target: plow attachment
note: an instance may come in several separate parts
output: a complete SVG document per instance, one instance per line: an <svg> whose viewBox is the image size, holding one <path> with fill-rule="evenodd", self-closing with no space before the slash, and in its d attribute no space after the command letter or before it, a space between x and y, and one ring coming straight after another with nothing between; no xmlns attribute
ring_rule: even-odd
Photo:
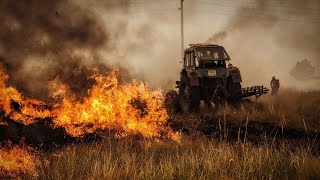
<svg viewBox="0 0 320 180"><path fill-rule="evenodd" d="M256 96L257 98L264 94L267 94L269 90L269 89L263 86L252 86L250 87L242 88L242 97L240 98L244 98L252 96Z"/></svg>

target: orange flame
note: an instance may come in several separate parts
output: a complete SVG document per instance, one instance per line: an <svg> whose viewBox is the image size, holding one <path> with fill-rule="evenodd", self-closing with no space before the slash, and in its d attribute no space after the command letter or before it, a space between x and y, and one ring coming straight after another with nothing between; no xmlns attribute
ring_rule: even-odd
<svg viewBox="0 0 320 180"><path fill-rule="evenodd" d="M60 100L49 110L43 102L36 100L23 97L15 88L6 86L8 75L0 64L0 109L4 109L4 114L15 121L26 125L28 124L35 123L38 119L49 118L53 119L53 127L64 127L69 134L75 137L81 136L87 133L92 133L98 130L112 129L117 131L119 137L125 136L129 134L141 135L146 138L155 138L163 136L171 137L176 140L177 134L173 132L166 124L169 117L163 103L164 98L161 90L150 90L147 84L135 81L130 84L119 85L117 78L118 70L114 69L109 73L101 75L96 69L92 69L93 73L92 78L96 81L92 88L88 90L88 96L80 100L70 93L67 85L57 82L57 78L49 83L54 91L52 96Z"/></svg>
<svg viewBox="0 0 320 180"><path fill-rule="evenodd" d="M31 124L35 122L37 118L42 118L51 117L51 112L43 107L46 105L42 102L34 99L29 99L22 96L15 88L6 86L6 83L9 77L6 72L3 66L3 65L0 64L0 107L4 112L5 116L9 117L15 121L21 123L25 125Z"/></svg>
<svg viewBox="0 0 320 180"><path fill-rule="evenodd" d="M37 122L38 119L49 118L53 119L53 127L64 127L70 135L77 137L100 130L110 129L118 132L116 137L122 137L130 134L139 135L148 138L168 137L176 141L180 141L181 135L177 132L173 132L166 124L169 117L163 103L164 98L161 90L152 91L146 84L140 82L134 81L130 84L119 85L117 78L118 71L115 69L108 74L101 75L93 69L94 74L91 78L95 79L95 84L88 91L87 97L80 100L70 92L69 88L66 84L58 83L57 78L50 83L53 91L52 95L59 101L49 109L42 101L26 98L14 88L7 85L8 76L3 66L0 63L0 114L10 118L15 121L27 125ZM30 174L35 177L37 177L36 167L39 162L36 158L36 154L33 154L31 149L27 147L16 147L7 148L0 148L0 177L16 177L22 174ZM5 125L6 123L0 120L0 124Z"/></svg>
<svg viewBox="0 0 320 180"><path fill-rule="evenodd" d="M123 85L118 85L117 74L117 70L113 70L109 75L100 75L96 74L93 77L97 83L89 90L88 95L82 102L76 101L73 96L64 98L61 103L56 104L53 113L55 117L54 122L55 126L61 126L66 128L67 132L73 136L80 136L86 133L91 133L98 129L114 129L125 134L139 134L147 138L160 137L162 132L167 131L165 124L169 117L163 103L163 98L161 90L151 91L147 85L136 81L131 84Z"/></svg>
<svg viewBox="0 0 320 180"><path fill-rule="evenodd" d="M39 163L39 159L37 161L36 154L32 149L28 147L24 147L14 146L15 147L7 148L0 148L0 177L15 177L21 175L26 174L30 175L34 177L37 177L37 173L36 168Z"/></svg>

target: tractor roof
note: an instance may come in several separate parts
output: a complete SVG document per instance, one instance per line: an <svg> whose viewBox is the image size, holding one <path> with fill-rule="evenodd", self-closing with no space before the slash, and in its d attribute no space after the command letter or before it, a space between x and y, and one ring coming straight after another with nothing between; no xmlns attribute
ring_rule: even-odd
<svg viewBox="0 0 320 180"><path fill-rule="evenodd" d="M217 44L205 43L193 43L188 45L190 45L190 47L221 47L223 46L215 45Z"/></svg>
<svg viewBox="0 0 320 180"><path fill-rule="evenodd" d="M223 48L225 47L221 46L215 44L205 43L193 43L188 45L190 45L190 47L185 49L185 52L194 51L192 50L199 48L203 48L204 46L204 48L208 47L215 48L221 48L225 49Z"/></svg>
<svg viewBox="0 0 320 180"><path fill-rule="evenodd" d="M212 49L219 49L217 50L220 51L224 53L224 57L219 59L222 60L230 60L230 58L224 47L219 45L208 43L193 43L188 45L190 45L190 47L184 50L185 53L192 52L195 50L200 50L200 52L202 48L208 49L207 48L211 49L210 51L216 51Z"/></svg>

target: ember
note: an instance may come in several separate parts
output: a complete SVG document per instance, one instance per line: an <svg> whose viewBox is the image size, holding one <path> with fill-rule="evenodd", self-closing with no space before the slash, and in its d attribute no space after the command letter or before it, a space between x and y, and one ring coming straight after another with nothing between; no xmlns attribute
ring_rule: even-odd
<svg viewBox="0 0 320 180"><path fill-rule="evenodd" d="M8 146L10 147L0 147L0 177L16 177L20 175L27 174L37 178L38 175L36 169L37 165L39 164L39 160L36 157L36 152L30 148L28 147L13 146L15 147Z"/></svg>

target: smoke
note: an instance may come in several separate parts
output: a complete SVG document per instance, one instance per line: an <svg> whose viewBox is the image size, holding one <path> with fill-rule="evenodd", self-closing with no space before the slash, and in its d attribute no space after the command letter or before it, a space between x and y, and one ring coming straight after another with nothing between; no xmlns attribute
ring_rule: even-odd
<svg viewBox="0 0 320 180"><path fill-rule="evenodd" d="M87 65L110 66L120 66L125 73L134 76L134 78L146 81L155 87L173 86L180 67L178 56L180 52L178 30L179 26L175 27L175 23L179 20L179 12L176 8L174 13L162 14L157 12L149 14L144 12L146 4L128 0L88 1L63 0L53 1L39 1L35 0L14 2L8 0L1 2L0 23L2 27L0 34L0 59L6 63L10 79L10 84L16 87L26 95L46 100L49 92L47 85L48 81L58 76L60 81L70 86L72 91L81 95L85 94L87 88L91 83L86 79L87 71L83 67ZM166 19L174 14L176 18ZM80 68L84 72L78 72Z"/></svg>
<svg viewBox="0 0 320 180"><path fill-rule="evenodd" d="M219 32L215 34L206 41L210 43L211 42L220 42L224 40L227 36L227 32L226 31L223 31Z"/></svg>
<svg viewBox="0 0 320 180"><path fill-rule="evenodd" d="M15 2L7 0L3 0L0 4L0 61L6 62L11 84L27 95L45 100L48 94L48 81L58 75L62 82L69 85L74 92L85 94L90 82L86 79L87 71L83 67L89 65L97 65L101 67L119 66L126 70L124 74L138 79L147 81L153 87L160 87L166 89L173 88L181 70L180 25L179 1L158 1L150 2L127 0L87 1L83 0L51 1L47 0L41 1L36 0ZM192 1L185 1L185 44L203 42L207 41L223 45L231 57L232 63L240 68L245 85L268 84L273 75L280 79L284 86L302 86L290 75L290 71L298 60L308 58L317 70L320 66L319 53L320 41L318 37L320 30L319 26L320 4L318 0L282 0L281 2L257 0L251 0L237 5L231 15L208 14L209 5L204 11L204 3ZM218 12L223 12L221 8L215 7ZM79 73L78 68L84 70Z"/></svg>
<svg viewBox="0 0 320 180"><path fill-rule="evenodd" d="M278 2L272 1L254 0L241 5L225 26L208 38L209 42L221 44L225 46L231 56L233 63L240 67L241 72L244 77L244 84L257 83L262 83L267 84L270 78L274 75L281 79L285 86L292 86L300 88L316 88L318 85L314 82L310 84L299 82L290 75L290 71L298 60L305 58L309 59L316 67L319 71L320 39L319 40L320 27L320 16L319 11L320 5L320 1L314 0L283 0Z"/></svg>
<svg viewBox="0 0 320 180"><path fill-rule="evenodd" d="M10 76L10 83L29 96L35 96L42 99L48 95L47 83L49 79L58 74L62 81L69 84L75 91L85 89L87 83L81 82L86 80L85 76L75 70L85 65L100 64L101 58L99 52L101 49L110 47L108 42L109 36L108 32L101 19L93 12L78 5L71 1L66 1L58 0L54 1L46 0L25 0L19 1L3 0L0 4L0 24L1 28L0 35L0 57L2 61L6 63L8 72Z"/></svg>

